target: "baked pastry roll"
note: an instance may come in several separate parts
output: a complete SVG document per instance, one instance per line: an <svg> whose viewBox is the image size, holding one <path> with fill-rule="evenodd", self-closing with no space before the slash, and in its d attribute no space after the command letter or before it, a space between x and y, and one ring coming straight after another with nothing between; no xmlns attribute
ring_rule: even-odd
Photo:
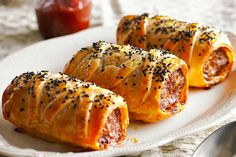
<svg viewBox="0 0 236 157"><path fill-rule="evenodd" d="M155 16L150 18L148 14L144 14L140 16L135 15L131 15L123 17L120 22L117 31L117 43L120 44L131 44L131 45L149 50L153 48L160 48L171 52L179 57L184 60L188 64L189 68L189 72L190 86L199 87L208 87L216 84L222 81L226 78L229 73L231 69L233 64L234 54L232 46L228 38L222 32L210 27L206 26L196 23L189 23L176 20L171 18L167 16Z"/></svg>
<svg viewBox="0 0 236 157"><path fill-rule="evenodd" d="M46 71L43 71L36 74L32 72L22 74L14 79L4 92L2 101L2 105L4 118L23 130L28 133L47 140L52 141L68 143L74 145L97 150L101 149L105 149L112 145L113 146L119 146L126 136L126 131L128 124L128 115L127 106L123 98L108 90L99 87L94 84L82 82L74 78L69 77L61 73L56 73L52 74Z"/></svg>
<svg viewBox="0 0 236 157"><path fill-rule="evenodd" d="M100 41L87 48L83 48L77 53L73 57L65 67L64 71L67 75L81 79L81 80L93 82L120 95L126 99L131 117L135 120L140 120L146 122L154 122L171 116L179 112L184 109L187 97L188 89L188 77L187 75L188 71L186 63L182 60L171 54L166 51L156 50L152 50L149 52L127 45L128 46L121 46Z"/></svg>

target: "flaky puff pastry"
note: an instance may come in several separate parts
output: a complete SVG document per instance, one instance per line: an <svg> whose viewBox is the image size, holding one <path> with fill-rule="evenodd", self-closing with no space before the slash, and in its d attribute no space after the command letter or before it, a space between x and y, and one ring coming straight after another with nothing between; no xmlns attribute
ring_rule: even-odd
<svg viewBox="0 0 236 157"><path fill-rule="evenodd" d="M233 64L234 54L232 46L228 38L221 32L213 28L209 27L196 23L189 23L176 20L171 18L167 16L155 16L150 18L147 13L140 16L136 15L132 15L124 16L121 20L118 27L117 32L117 44L128 44L149 50L153 48L161 48L169 51L181 58L185 60L189 67L189 72L190 86L199 87L208 87L216 84L224 80L227 76L231 69Z"/></svg>
<svg viewBox="0 0 236 157"><path fill-rule="evenodd" d="M130 114L132 119L147 122L153 122L161 120L174 115L184 109L187 98L188 88L188 71L186 63L182 60L171 54L166 51L152 50L149 52L127 45L128 46L121 46L100 41L95 43L91 47L83 48L73 56L69 63L65 66L64 73L70 76L76 77L82 80L93 82L118 94L125 98L127 102Z"/></svg>
<svg viewBox="0 0 236 157"><path fill-rule="evenodd" d="M99 87L91 83L86 83L74 78L69 77L61 73L56 73L52 74L46 71L43 71L36 74L32 72L22 74L14 79L4 92L2 101L2 105L4 118L23 130L28 133L47 140L68 143L77 146L98 150L107 148L111 145L115 146L120 145L126 136L126 131L128 124L128 115L127 106L123 98L108 90Z"/></svg>

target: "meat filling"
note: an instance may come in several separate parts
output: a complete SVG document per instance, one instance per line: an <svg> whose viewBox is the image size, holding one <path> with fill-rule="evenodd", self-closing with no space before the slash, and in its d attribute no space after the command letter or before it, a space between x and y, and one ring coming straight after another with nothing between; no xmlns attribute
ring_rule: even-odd
<svg viewBox="0 0 236 157"><path fill-rule="evenodd" d="M186 81L184 76L180 68L172 73L165 79L161 94L161 100L160 98L161 107L162 111L174 112L178 110L177 105L175 104L179 103L184 104L185 102L184 100L184 102L180 100L181 98L181 94Z"/></svg>
<svg viewBox="0 0 236 157"><path fill-rule="evenodd" d="M111 113L107 119L106 124L105 122L105 127L103 129L102 134L99 140L100 146L102 148L106 148L110 145L118 145L124 138L121 129L121 114L119 109L117 108Z"/></svg>
<svg viewBox="0 0 236 157"><path fill-rule="evenodd" d="M204 74L204 79L208 81L212 80L214 77L219 76L223 73L221 72L225 72L226 69L229 62L228 63L228 58L224 50L222 48L213 52L210 56L205 63L203 68Z"/></svg>

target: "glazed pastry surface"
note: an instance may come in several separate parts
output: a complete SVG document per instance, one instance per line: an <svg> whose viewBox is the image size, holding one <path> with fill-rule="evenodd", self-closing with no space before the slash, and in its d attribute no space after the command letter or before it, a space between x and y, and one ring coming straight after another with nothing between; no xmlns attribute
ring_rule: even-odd
<svg viewBox="0 0 236 157"><path fill-rule="evenodd" d="M173 19L167 16L157 16L149 17L147 13L139 16L137 15L132 15L124 16L121 20L117 29L117 43L122 45L124 44L128 44L148 50L154 48L163 49L169 51L184 60L188 64L189 70L189 81L190 86L197 87L209 87L223 81L227 76L231 70L234 60L234 54L232 46L229 40L226 35L214 28L202 25L198 23L188 23Z"/></svg>
<svg viewBox="0 0 236 157"><path fill-rule="evenodd" d="M83 48L75 54L68 64L65 66L64 73L70 76L78 78L85 81L93 82L122 96L127 102L131 118L135 120L140 120L146 122L153 122L161 120L174 115L184 109L187 98L188 88L188 71L186 63L182 60L166 51L157 50L145 51L128 45L120 46L115 44L111 44L100 41L89 47Z"/></svg>
<svg viewBox="0 0 236 157"><path fill-rule="evenodd" d="M126 131L128 124L128 113L127 106L123 98L108 90L99 87L92 83L87 83L60 73L50 73L46 71L42 71L38 73L28 72L16 77L7 88L3 94L2 105L4 118L25 131L30 134L47 140L52 141L67 143L77 146L98 150L107 148L110 146L119 146L126 136Z"/></svg>

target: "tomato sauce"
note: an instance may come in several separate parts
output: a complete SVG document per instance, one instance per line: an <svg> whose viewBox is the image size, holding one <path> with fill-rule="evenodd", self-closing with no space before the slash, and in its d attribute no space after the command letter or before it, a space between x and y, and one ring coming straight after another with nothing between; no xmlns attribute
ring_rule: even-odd
<svg viewBox="0 0 236 157"><path fill-rule="evenodd" d="M91 11L91 5L92 5L90 0L40 0L37 4L35 9L39 30L44 38L49 38L70 34L88 28L89 24L90 17Z"/></svg>

